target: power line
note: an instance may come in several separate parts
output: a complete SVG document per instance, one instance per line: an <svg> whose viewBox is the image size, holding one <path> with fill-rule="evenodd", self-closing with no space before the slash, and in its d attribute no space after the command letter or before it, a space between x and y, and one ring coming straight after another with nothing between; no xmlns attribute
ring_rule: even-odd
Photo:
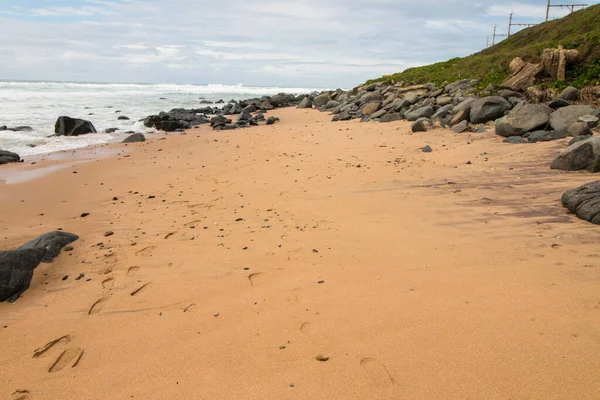
<svg viewBox="0 0 600 400"><path fill-rule="evenodd" d="M567 8L570 12L570 13L574 12L575 7L581 7L582 9L588 6L588 4L557 4L555 5L551 4L551 0L548 0L546 12L546 17L545 21L547 22L549 18L549 12L551 7L563 8Z"/></svg>

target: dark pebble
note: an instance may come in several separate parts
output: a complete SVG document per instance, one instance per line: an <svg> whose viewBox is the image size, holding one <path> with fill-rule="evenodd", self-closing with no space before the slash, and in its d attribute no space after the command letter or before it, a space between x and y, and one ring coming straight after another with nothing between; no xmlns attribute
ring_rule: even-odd
<svg viewBox="0 0 600 400"><path fill-rule="evenodd" d="M80 273L78 277L76 278L75 279L75 280L79 280L85 277L85 274L84 273Z"/></svg>
<svg viewBox="0 0 600 400"><path fill-rule="evenodd" d="M82 218L86 217L90 215L89 213L85 212L86 213L82 213L81 216Z"/></svg>
<svg viewBox="0 0 600 400"><path fill-rule="evenodd" d="M114 198L111 200L116 201L118 200L118 197L112 197Z"/></svg>
<svg viewBox="0 0 600 400"><path fill-rule="evenodd" d="M313 253L317 253L320 252L316 249L313 249L312 251Z"/></svg>
<svg viewBox="0 0 600 400"><path fill-rule="evenodd" d="M104 236L106 237L111 236L115 233L111 231L106 231L108 232L105 232Z"/></svg>
<svg viewBox="0 0 600 400"><path fill-rule="evenodd" d="M67 275L66 275L62 277L62 280L65 281L70 277Z"/></svg>

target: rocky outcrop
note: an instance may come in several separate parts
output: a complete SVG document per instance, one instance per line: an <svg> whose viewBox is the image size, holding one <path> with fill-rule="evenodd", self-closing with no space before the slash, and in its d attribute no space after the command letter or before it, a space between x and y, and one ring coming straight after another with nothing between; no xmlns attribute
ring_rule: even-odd
<svg viewBox="0 0 600 400"><path fill-rule="evenodd" d="M524 91L535 84L538 76L543 70L543 65L528 63L517 57L510 63L509 67L512 73L502 84L501 86L516 91Z"/></svg>
<svg viewBox="0 0 600 400"><path fill-rule="evenodd" d="M600 225L600 181L594 181L596 182L591 182L574 189L566 191L562 197L562 203L570 212L575 214L579 218L592 223Z"/></svg>
<svg viewBox="0 0 600 400"><path fill-rule="evenodd" d="M587 170L592 173L600 171L600 138L596 137L591 137L588 139L577 142L570 146L553 161L550 166L553 169L568 171L572 171Z"/></svg>
<svg viewBox="0 0 600 400"><path fill-rule="evenodd" d="M9 163L18 162L21 160L19 155L15 153L3 150L0 150L0 165Z"/></svg>
<svg viewBox="0 0 600 400"><path fill-rule="evenodd" d="M71 118L66 116L62 116L57 119L55 126L55 136L77 136L85 134L95 133L97 132L93 124L89 121L81 119Z"/></svg>

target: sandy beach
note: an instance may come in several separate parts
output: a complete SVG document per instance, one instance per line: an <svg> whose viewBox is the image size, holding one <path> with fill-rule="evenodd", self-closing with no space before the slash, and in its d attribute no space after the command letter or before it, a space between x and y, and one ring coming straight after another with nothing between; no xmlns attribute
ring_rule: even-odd
<svg viewBox="0 0 600 400"><path fill-rule="evenodd" d="M282 120L276 125L217 132L207 127L138 144L109 144L66 153L70 158L54 157L0 167L1 248L7 250L48 231L59 229L81 236L51 264L40 264L28 291L14 304L0 303L0 399L597 399L600 392L600 228L568 214L559 201L563 192L598 178L588 173L550 171L549 164L570 139L526 145L507 145L493 132L456 134L444 129L412 135L409 122L376 123L332 122L330 114L287 108L270 112ZM427 143L434 152L420 152Z"/></svg>

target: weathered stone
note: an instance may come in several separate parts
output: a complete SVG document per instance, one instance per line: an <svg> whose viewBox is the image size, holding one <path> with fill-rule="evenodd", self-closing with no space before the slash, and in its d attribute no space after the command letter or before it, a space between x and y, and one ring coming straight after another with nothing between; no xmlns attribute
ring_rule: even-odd
<svg viewBox="0 0 600 400"><path fill-rule="evenodd" d="M533 131L537 129L545 128L548 124L550 119L550 114L554 111L549 107L542 104L523 104L516 107L507 115L496 120L496 133L501 136L507 137L514 136L520 136L527 132Z"/></svg>
<svg viewBox="0 0 600 400"><path fill-rule="evenodd" d="M327 92L316 97L313 101L315 107L319 108L325 105L330 101L331 101L331 98Z"/></svg>
<svg viewBox="0 0 600 400"><path fill-rule="evenodd" d="M403 117L402 115L398 113L389 112L380 118L380 122L384 123L391 122L403 119Z"/></svg>
<svg viewBox="0 0 600 400"><path fill-rule="evenodd" d="M527 137L528 141L532 143L550 141L562 139L568 136L565 131L548 131L541 130L535 131L530 133Z"/></svg>
<svg viewBox="0 0 600 400"><path fill-rule="evenodd" d="M562 205L581 219L596 224L600 224L600 181L594 181L596 182L591 182L574 189L566 191L562 197Z"/></svg>
<svg viewBox="0 0 600 400"><path fill-rule="evenodd" d="M573 105L569 106L560 108L552 113L550 117L550 124L553 130L565 130L572 124L577 121L579 117L586 115L593 111L592 107L585 105Z"/></svg>
<svg viewBox="0 0 600 400"><path fill-rule="evenodd" d="M439 96L441 97L437 97L436 102L439 106L444 106L452 104L453 100L453 98L449 96Z"/></svg>
<svg viewBox="0 0 600 400"><path fill-rule="evenodd" d="M526 143L526 141L523 137L519 136L511 136L506 138L502 141L505 143L514 144L522 144Z"/></svg>
<svg viewBox="0 0 600 400"><path fill-rule="evenodd" d="M543 64L533 64L524 62L521 58L517 57L510 63L509 67L512 72L511 76L504 81L501 86L516 91L524 91L536 83L536 78L543 69Z"/></svg>
<svg viewBox="0 0 600 400"><path fill-rule="evenodd" d="M455 112L454 116L452 118L449 123L450 126L454 126L464 121L468 121L470 113L470 109L464 108L463 109L456 111L456 109L454 110Z"/></svg>
<svg viewBox="0 0 600 400"><path fill-rule="evenodd" d="M4 251L0 251L0 301L7 301L13 303L29 288L34 269L39 265L46 253L46 248L29 248L27 249Z"/></svg>
<svg viewBox="0 0 600 400"><path fill-rule="evenodd" d="M415 104L419 101L419 97L416 93L412 92L409 92L404 95L404 99L410 103L411 105Z"/></svg>
<svg viewBox="0 0 600 400"><path fill-rule="evenodd" d="M432 152L432 148L428 145L424 146L421 150L422 150L422 152L426 153L430 153Z"/></svg>
<svg viewBox="0 0 600 400"><path fill-rule="evenodd" d="M503 116L511 108L511 104L503 98L498 96L491 96L475 100L471 106L470 115L470 122L474 124L483 123L494 120Z"/></svg>
<svg viewBox="0 0 600 400"><path fill-rule="evenodd" d="M568 146L570 146L576 143L590 138L593 135L586 135L584 136L576 136L571 139L568 144Z"/></svg>
<svg viewBox="0 0 600 400"><path fill-rule="evenodd" d="M579 95L579 90L573 86L569 86L562 91L559 96L559 99L567 101L572 101L577 100L577 99Z"/></svg>
<svg viewBox="0 0 600 400"><path fill-rule="evenodd" d="M146 140L145 136L141 133L134 133L122 141L122 143L127 143L142 142L146 141Z"/></svg>
<svg viewBox="0 0 600 400"><path fill-rule="evenodd" d="M556 99L548 103L548 106L555 110L559 108L565 107L570 105L570 103L568 101L560 99Z"/></svg>
<svg viewBox="0 0 600 400"><path fill-rule="evenodd" d="M600 138L596 137L591 137L591 138L575 143L569 147L563 152L551 163L550 168L555 169L569 171L587 170L591 172L596 172L600 171Z"/></svg>
<svg viewBox="0 0 600 400"><path fill-rule="evenodd" d="M351 115L347 112L342 112L336 115L332 118L332 122L343 121L347 121L352 119L352 115Z"/></svg>
<svg viewBox="0 0 600 400"><path fill-rule="evenodd" d="M577 120L577 122L583 122L587 124L589 128L593 128L597 126L600 120L600 118L596 116L588 114L580 117Z"/></svg>
<svg viewBox="0 0 600 400"><path fill-rule="evenodd" d="M572 137L589 135L591 134L591 130L589 126L584 122L576 122L568 126L566 131L567 135Z"/></svg>
<svg viewBox="0 0 600 400"><path fill-rule="evenodd" d="M371 103L366 103L362 108L362 115L370 115L374 113L380 109L381 103L379 102L369 102Z"/></svg>
<svg viewBox="0 0 600 400"><path fill-rule="evenodd" d="M432 116L431 118L433 119L438 118L443 118L450 112L454 109L454 106L452 104L448 104L439 108Z"/></svg>
<svg viewBox="0 0 600 400"><path fill-rule="evenodd" d="M309 98L311 97L306 96L300 103L297 107L297 108L302 109L312 108L312 100Z"/></svg>
<svg viewBox="0 0 600 400"><path fill-rule="evenodd" d="M451 130L456 133L462 133L469 130L470 128L469 124L467 120L463 120L463 121L451 127Z"/></svg>
<svg viewBox="0 0 600 400"><path fill-rule="evenodd" d="M58 256L63 247L79 239L79 236L67 232L59 231L54 231L42 235L32 240L25 243L16 249L21 250L36 248L42 248L46 250L40 262L48 263L52 262L52 260Z"/></svg>
<svg viewBox="0 0 600 400"><path fill-rule="evenodd" d="M380 110L370 115L371 120L372 119L376 119L379 118L383 116L387 113L387 111L383 109Z"/></svg>
<svg viewBox="0 0 600 400"><path fill-rule="evenodd" d="M427 132L427 125L426 121L421 119L413 123L412 128L411 126L412 132Z"/></svg>
<svg viewBox="0 0 600 400"><path fill-rule="evenodd" d="M426 107L421 107L413 111L406 114L406 119L409 121L415 121L420 118L424 117L428 117L427 118L432 116L434 112L433 108L430 106L424 106Z"/></svg>
<svg viewBox="0 0 600 400"><path fill-rule="evenodd" d="M558 49L547 49L543 50L540 64L546 74L551 76L554 80L563 81L566 79L566 69L567 65L576 61L579 57L579 50L573 49L565 50L561 45Z"/></svg>

